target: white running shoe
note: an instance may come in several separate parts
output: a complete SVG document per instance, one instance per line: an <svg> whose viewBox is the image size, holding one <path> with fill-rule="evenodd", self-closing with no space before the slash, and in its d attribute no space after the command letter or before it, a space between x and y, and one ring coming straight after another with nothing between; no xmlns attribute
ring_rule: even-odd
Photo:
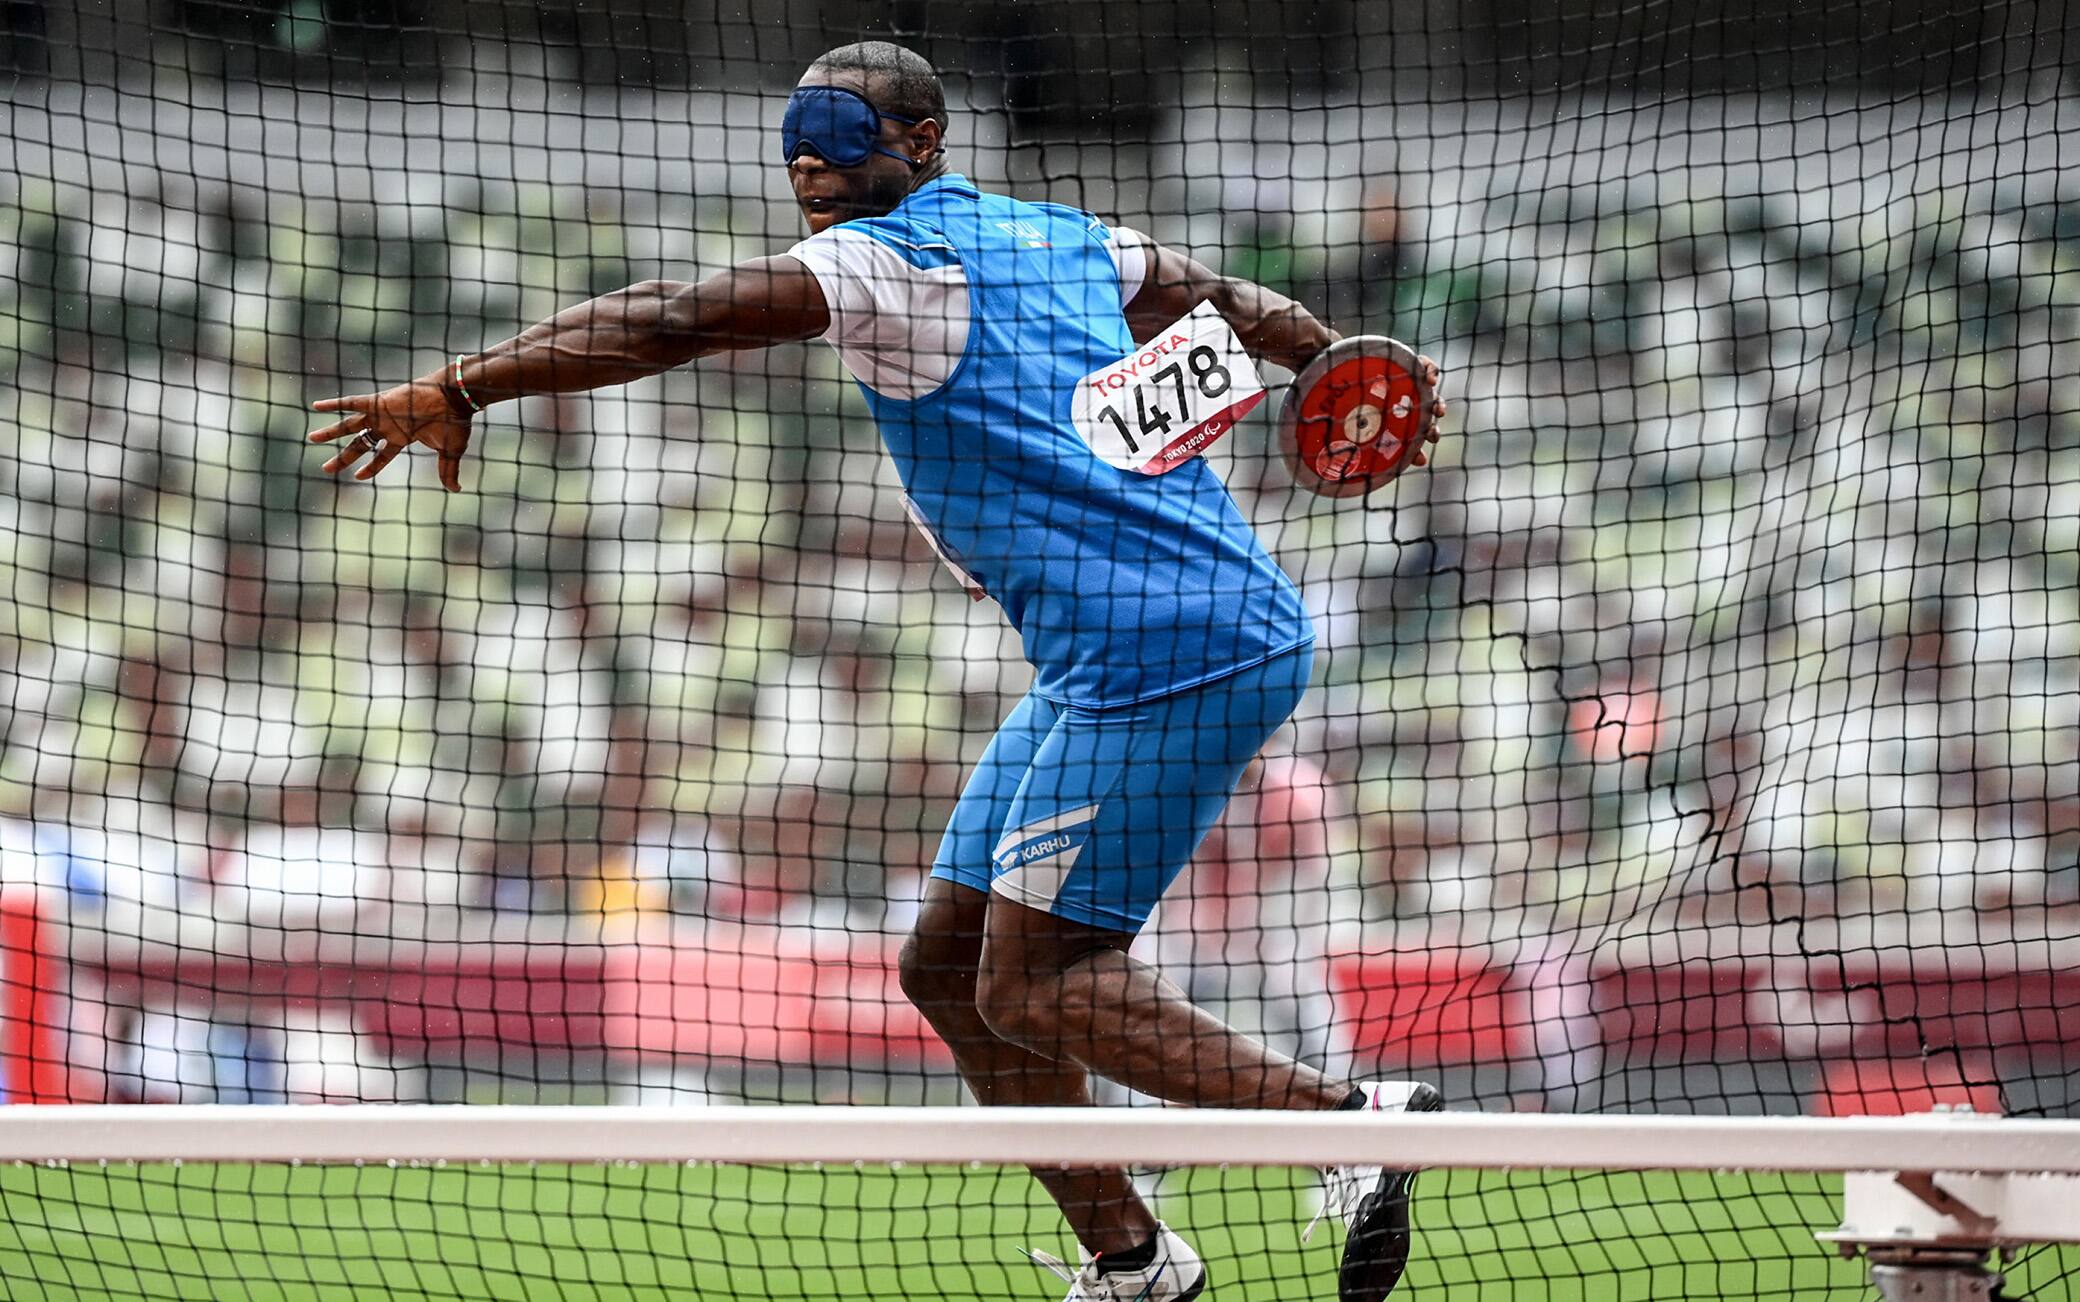
<svg viewBox="0 0 2080 1302"><path fill-rule="evenodd" d="M1409 1205L1415 1173L1366 1164L1324 1168L1324 1214L1333 1211L1346 1227L1346 1239L1339 1275L1339 1302L1381 1302L1392 1292L1405 1271L1411 1248ZM1358 1087L1365 1101L1361 1111L1375 1113L1433 1112L1444 1108L1440 1092L1424 1082L1364 1082Z"/></svg>
<svg viewBox="0 0 2080 1302"><path fill-rule="evenodd" d="M1071 1285L1065 1302L1188 1302L1199 1297L1206 1285L1207 1272L1201 1259L1180 1236L1159 1222L1157 1248L1153 1259L1146 1267L1100 1272L1097 1260L1079 1246L1083 1269L1073 1272L1066 1262L1047 1253L1028 1250L1027 1255Z"/></svg>

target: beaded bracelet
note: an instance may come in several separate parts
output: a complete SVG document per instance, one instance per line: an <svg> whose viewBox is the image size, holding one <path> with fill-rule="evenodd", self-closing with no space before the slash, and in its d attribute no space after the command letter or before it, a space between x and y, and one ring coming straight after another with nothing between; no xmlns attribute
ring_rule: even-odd
<svg viewBox="0 0 2080 1302"><path fill-rule="evenodd" d="M481 414L486 408L477 402L467 389L463 381L462 366L465 355L457 353L452 362L452 379L454 388L473 412Z"/></svg>

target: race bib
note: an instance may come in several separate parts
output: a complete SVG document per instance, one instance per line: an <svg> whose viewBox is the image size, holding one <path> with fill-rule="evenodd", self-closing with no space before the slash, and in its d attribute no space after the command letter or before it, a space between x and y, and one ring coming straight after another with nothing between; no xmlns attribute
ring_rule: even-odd
<svg viewBox="0 0 2080 1302"><path fill-rule="evenodd" d="M1203 303L1128 356L1091 373L1078 383L1072 406L1073 427L1100 459L1120 469L1153 476L1173 470L1206 450L1263 398L1266 392L1253 363L1229 324L1210 303Z"/></svg>

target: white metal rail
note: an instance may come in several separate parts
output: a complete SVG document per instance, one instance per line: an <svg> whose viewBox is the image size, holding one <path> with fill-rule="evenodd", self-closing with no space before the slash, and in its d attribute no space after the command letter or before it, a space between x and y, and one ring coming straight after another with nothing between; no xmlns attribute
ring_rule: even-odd
<svg viewBox="0 0 2080 1302"><path fill-rule="evenodd" d="M0 1161L457 1162L853 1162L1221 1165L1321 1165L1366 1162L1404 1167L2080 1173L2080 1121L2020 1120L1963 1114L1841 1119L1447 1113L1390 1116L1262 1111L767 1106L706 1108L411 1105L81 1105L0 1107Z"/></svg>

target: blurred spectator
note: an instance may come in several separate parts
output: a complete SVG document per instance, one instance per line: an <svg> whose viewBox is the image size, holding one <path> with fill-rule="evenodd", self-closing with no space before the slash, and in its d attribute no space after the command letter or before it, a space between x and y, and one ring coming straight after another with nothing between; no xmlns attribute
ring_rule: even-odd
<svg viewBox="0 0 2080 1302"><path fill-rule="evenodd" d="M1395 296L1401 290L1412 254L1405 242L1411 222L1401 207L1400 192L1393 178L1367 178L1359 203L1354 243L1337 275L1331 276L1325 288L1332 320L1359 323L1367 330L1387 330Z"/></svg>
<svg viewBox="0 0 2080 1302"><path fill-rule="evenodd" d="M631 846L610 847L600 862L597 879L575 897L574 911L631 917L675 914L687 917L742 918L746 912L739 870L708 821L696 816L655 813L642 817Z"/></svg>
<svg viewBox="0 0 2080 1302"><path fill-rule="evenodd" d="M1661 723L1660 696L1648 686L1635 682L1608 685L1590 697L1569 702L1567 719L1570 736L1583 753L1598 763L1649 757L1657 747Z"/></svg>

